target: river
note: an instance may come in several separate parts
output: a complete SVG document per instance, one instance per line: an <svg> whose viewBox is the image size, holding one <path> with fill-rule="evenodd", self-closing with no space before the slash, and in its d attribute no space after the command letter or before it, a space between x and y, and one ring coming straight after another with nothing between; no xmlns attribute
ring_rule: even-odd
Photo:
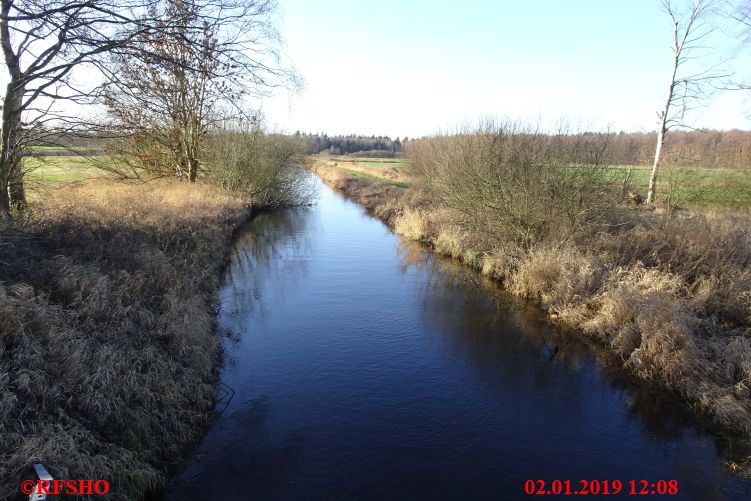
<svg viewBox="0 0 751 501"><path fill-rule="evenodd" d="M215 422L189 462L170 481L167 499L524 499L526 480L568 480L574 490L583 487L579 480L621 480L625 498L632 480L677 480L678 494L670 499L730 500L751 498L750 485L729 473L722 463L722 440L710 435L669 396L634 384L600 353L572 335L552 329L536 308L520 304L461 265L435 256L416 245L403 242L364 210L321 184L316 206L259 215L239 240L220 295L219 327L226 334L227 361L221 373L222 387L234 390L218 406Z"/></svg>

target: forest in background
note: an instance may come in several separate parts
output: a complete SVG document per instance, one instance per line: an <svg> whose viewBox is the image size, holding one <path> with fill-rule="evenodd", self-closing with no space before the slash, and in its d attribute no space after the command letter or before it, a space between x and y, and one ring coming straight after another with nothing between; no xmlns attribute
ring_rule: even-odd
<svg viewBox="0 0 751 501"><path fill-rule="evenodd" d="M663 159L667 165L713 169L751 169L751 131L737 130L721 131L707 130L676 130L667 135L663 152ZM303 133L298 131L288 136L296 141L300 153L331 155L353 155L376 158L381 157L389 158L403 156L405 145L411 140L406 137L392 139L388 136L340 135L330 135L323 133ZM577 141L579 136L596 136L603 139L607 154L602 159L611 165L648 165L653 161L656 132L622 132L588 132L569 134L571 141ZM73 137L55 136L33 144L31 154L39 156L58 155L75 155L76 151L90 154L104 151L106 142L93 134L85 137L78 135Z"/></svg>

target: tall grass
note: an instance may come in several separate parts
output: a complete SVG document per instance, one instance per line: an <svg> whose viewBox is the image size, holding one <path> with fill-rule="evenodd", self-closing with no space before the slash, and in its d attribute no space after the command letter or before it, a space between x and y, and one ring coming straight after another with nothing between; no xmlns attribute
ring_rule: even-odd
<svg viewBox="0 0 751 501"><path fill-rule="evenodd" d="M167 467L180 459L186 448L199 439L213 410L215 374L221 352L214 331L214 305L221 269L236 227L248 217L248 200L202 183L192 185L163 181L134 185L102 180L48 189L43 199L34 200L33 213L22 227L9 227L0 232L0 336L0 498L14 495L22 478L34 478L29 468L30 459L41 460L56 479L103 478L111 482L111 499L136 499L161 485Z"/></svg>

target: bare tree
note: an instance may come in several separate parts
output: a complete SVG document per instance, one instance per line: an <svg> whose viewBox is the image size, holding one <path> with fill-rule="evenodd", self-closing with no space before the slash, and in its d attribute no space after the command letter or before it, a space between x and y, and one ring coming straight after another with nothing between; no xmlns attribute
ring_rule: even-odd
<svg viewBox="0 0 751 501"><path fill-rule="evenodd" d="M217 59L217 26L200 21L194 2L183 0L167 0L160 16L166 24L170 19L180 25L173 32L159 31L141 41L148 51L124 55L115 53L104 101L110 115L115 120L111 127L115 132L115 138L109 148L114 153L118 153L121 164L128 165L133 158L137 167L146 167L150 172L173 171L179 176L195 182L199 169L199 155L203 138L209 125L211 115L225 89L223 86L212 86L220 65Z"/></svg>
<svg viewBox="0 0 751 501"><path fill-rule="evenodd" d="M294 87L297 83L297 76L280 58L280 40L271 18L276 6L274 0L165 0L159 12L153 11L153 16L172 29L159 29L152 35L143 38L138 51L126 55L114 54L105 101L112 120L112 130L122 136L114 148L123 162L128 163L135 159L138 166L159 174L169 171L191 182L195 181L202 166L203 145L207 132L230 118L245 114L244 97L263 95L276 86Z"/></svg>
<svg viewBox="0 0 751 501"><path fill-rule="evenodd" d="M670 80L666 99L662 108L658 113L658 132L654 160L650 178L646 203L654 203L656 198L656 186L662 150L666 134L673 126L684 125L685 113L700 105L700 101L707 95L709 85L721 76L717 71L717 66L707 69L692 68L688 63L701 57L707 39L712 32L712 26L706 21L714 6L714 0L692 0L685 10L676 8L670 0L662 0L662 8L670 17L673 30L672 37L672 50L673 54Z"/></svg>

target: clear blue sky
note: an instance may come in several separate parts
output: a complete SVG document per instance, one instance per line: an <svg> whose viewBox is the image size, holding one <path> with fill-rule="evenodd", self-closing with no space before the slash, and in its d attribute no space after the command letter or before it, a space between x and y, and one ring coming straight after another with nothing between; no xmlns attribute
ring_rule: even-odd
<svg viewBox="0 0 751 501"><path fill-rule="evenodd" d="M671 53L671 29L667 15L661 11L658 0L558 0L494 1L400 0L360 1L344 0L281 0L278 26L287 43L286 51L307 84L302 93L294 96L282 95L264 101L263 108L270 125L289 131L375 134L416 137L450 129L486 116L507 116L550 124L562 118L585 129L654 130L657 112L667 92ZM707 107L690 118L695 127L750 129L751 100L743 93L725 93L707 102ZM717 44L735 43L726 38Z"/></svg>

